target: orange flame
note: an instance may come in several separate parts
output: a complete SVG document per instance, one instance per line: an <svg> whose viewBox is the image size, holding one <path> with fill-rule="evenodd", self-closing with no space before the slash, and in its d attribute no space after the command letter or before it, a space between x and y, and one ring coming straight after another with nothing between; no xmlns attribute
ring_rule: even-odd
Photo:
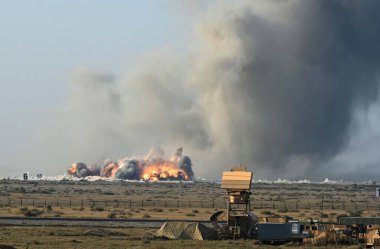
<svg viewBox="0 0 380 249"><path fill-rule="evenodd" d="M142 175L142 179L146 180L147 181L156 181L166 179L174 179L189 180L189 178L186 174L182 169L178 168L177 164L171 161L165 161L161 162L148 165L143 169Z"/></svg>
<svg viewBox="0 0 380 249"><path fill-rule="evenodd" d="M116 173L119 168L118 164L114 162L112 162L108 163L104 168L103 167L100 173L101 176L104 177L114 177Z"/></svg>
<svg viewBox="0 0 380 249"><path fill-rule="evenodd" d="M68 168L67 173L72 175L75 174L76 174L77 168L77 163L73 163L69 169Z"/></svg>

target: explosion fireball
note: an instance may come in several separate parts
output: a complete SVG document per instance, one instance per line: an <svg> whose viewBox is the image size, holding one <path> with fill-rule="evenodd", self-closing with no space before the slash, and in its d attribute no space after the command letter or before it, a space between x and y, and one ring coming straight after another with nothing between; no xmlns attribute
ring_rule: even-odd
<svg viewBox="0 0 380 249"><path fill-rule="evenodd" d="M108 178L113 177L117 179L132 180L158 181L161 180L186 180L184 181L192 180L194 176L191 159L187 156L182 156L182 147L180 147L169 161L163 158L163 151L152 148L146 157L142 159L128 158L122 159L117 162L106 160L103 167L93 165L89 167L83 162L74 162L66 173L75 177L82 178L89 176L98 176Z"/></svg>

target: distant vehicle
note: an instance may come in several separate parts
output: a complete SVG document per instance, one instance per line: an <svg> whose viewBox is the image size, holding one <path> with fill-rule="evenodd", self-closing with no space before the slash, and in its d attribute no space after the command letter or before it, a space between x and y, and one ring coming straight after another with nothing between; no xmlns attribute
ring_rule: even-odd
<svg viewBox="0 0 380 249"><path fill-rule="evenodd" d="M44 177L45 176L41 173L39 173L38 175L37 173L37 178L40 179Z"/></svg>

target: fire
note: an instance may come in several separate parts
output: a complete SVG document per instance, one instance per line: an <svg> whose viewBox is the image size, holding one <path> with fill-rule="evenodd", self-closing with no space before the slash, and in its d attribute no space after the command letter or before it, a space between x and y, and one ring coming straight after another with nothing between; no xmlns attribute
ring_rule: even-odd
<svg viewBox="0 0 380 249"><path fill-rule="evenodd" d="M67 171L68 174L72 175L76 174L77 170L77 163L73 163Z"/></svg>
<svg viewBox="0 0 380 249"><path fill-rule="evenodd" d="M114 177L119 168L119 165L117 163L113 162L109 162L102 168L100 172L100 176L109 178L110 177Z"/></svg>
<svg viewBox="0 0 380 249"><path fill-rule="evenodd" d="M156 181L166 179L171 179L175 180L178 179L185 180L189 180L189 177L184 170L180 169L177 164L171 161L163 161L163 162L152 164L145 167L142 174L142 179L146 180L147 181Z"/></svg>
<svg viewBox="0 0 380 249"><path fill-rule="evenodd" d="M85 163L79 162L74 162L67 171L68 174L77 177L98 176L108 178L149 181L170 180L192 180L194 176L192 169L192 164L190 158L187 156L182 156L182 148L179 148L170 160L163 159L163 151L152 149L145 157L140 159L130 158L126 158L117 162L107 160L102 168L95 165L88 167Z"/></svg>
<svg viewBox="0 0 380 249"><path fill-rule="evenodd" d="M82 177L96 174L97 171L98 170L93 167L88 168L86 164L82 162L76 162L71 165L71 166L67 171L68 174L73 175L77 177Z"/></svg>

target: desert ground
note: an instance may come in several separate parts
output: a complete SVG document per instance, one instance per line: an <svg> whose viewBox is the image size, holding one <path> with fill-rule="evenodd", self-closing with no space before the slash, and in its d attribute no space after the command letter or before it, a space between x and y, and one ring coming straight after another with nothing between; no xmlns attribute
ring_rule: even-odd
<svg viewBox="0 0 380 249"><path fill-rule="evenodd" d="M130 219L166 219L208 220L211 214L216 211L225 209L225 200L227 196L224 190L220 189L220 184L201 182L190 183L178 182L152 183L146 182L90 181L34 181L0 180L0 217L54 217ZM338 215L363 216L380 216L380 201L375 196L376 184L304 184L254 183L252 187L251 210L260 217L284 217L303 220L309 218L335 222ZM152 234L158 229L148 228L107 228L2 226L0 230L0 244L12 245L18 248L59 248L195 248L232 248L259 248L251 241L158 241L153 239Z"/></svg>
<svg viewBox="0 0 380 249"><path fill-rule="evenodd" d="M0 244L11 245L17 248L27 248L31 249L38 248L44 249L51 248L87 248L91 249L104 248L141 248L164 249L168 248L172 249L203 248L218 248L222 249L233 248L239 249L252 248L276 248L273 246L256 245L252 240L219 241L169 240L156 240L150 235L156 230L150 229L116 229L102 228L86 229L75 227L40 227L36 228L26 227L2 227L0 230L1 235L0 240ZM330 248L343 248L342 246L330 245L326 247L320 246L298 246L298 248L319 248L317 249ZM345 246L344 248L351 249L355 249L359 247L355 246ZM281 246L283 248L297 248L293 245Z"/></svg>

